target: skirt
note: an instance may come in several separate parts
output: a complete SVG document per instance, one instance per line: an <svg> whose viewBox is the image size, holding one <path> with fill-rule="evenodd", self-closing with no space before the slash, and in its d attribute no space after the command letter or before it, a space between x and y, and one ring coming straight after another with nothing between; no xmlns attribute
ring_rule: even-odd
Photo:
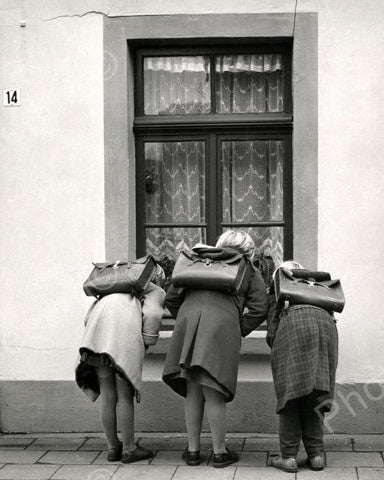
<svg viewBox="0 0 384 480"><path fill-rule="evenodd" d="M100 388L98 379L95 368L102 366L110 368L121 378L127 382L135 393L135 397L138 404L140 401L140 394L133 386L122 370L115 363L112 357L105 353L96 353L83 347L80 351L80 362L77 367L75 373L77 386L82 389L88 390L90 389L100 395Z"/></svg>

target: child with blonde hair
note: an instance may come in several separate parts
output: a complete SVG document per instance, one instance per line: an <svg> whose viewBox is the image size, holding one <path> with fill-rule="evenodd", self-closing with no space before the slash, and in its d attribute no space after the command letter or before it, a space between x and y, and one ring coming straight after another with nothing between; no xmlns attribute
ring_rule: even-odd
<svg viewBox="0 0 384 480"><path fill-rule="evenodd" d="M191 289L177 289L171 285L164 302L176 320L175 327L168 351L163 372L163 380L176 392L185 398L185 418L188 435L188 448L183 454L183 459L190 467L201 464L200 449L200 436L204 410L206 410L212 435L213 449L213 467L221 468L238 461L239 457L237 453L227 449L225 445L226 403L232 401L236 393L241 337L247 335L265 320L268 306L264 283L258 270L252 268L252 273L244 296L230 295L222 291ZM247 232L230 230L222 234L216 244L215 254L209 252L209 246L206 254L199 253L204 258L212 258L218 260L242 253L252 260L254 253L254 242Z"/></svg>

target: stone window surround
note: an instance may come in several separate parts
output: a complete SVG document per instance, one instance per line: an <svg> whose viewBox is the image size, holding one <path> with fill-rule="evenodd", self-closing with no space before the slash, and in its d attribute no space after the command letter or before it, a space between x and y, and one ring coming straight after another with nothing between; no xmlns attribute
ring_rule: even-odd
<svg viewBox="0 0 384 480"><path fill-rule="evenodd" d="M133 130L134 109L133 74L133 60L129 45L138 40L162 39L181 40L191 38L216 38L263 39L267 42L276 39L292 38L294 19L291 13L258 14L223 14L134 16L124 17L104 17L104 143L105 169L105 246L107 259L134 257L136 251L135 146ZM317 14L312 12L298 12L296 16L293 43L292 76L293 110L292 154L293 202L293 257L308 268L317 268L318 246L318 167L317 163L318 137L318 101L317 40Z"/></svg>

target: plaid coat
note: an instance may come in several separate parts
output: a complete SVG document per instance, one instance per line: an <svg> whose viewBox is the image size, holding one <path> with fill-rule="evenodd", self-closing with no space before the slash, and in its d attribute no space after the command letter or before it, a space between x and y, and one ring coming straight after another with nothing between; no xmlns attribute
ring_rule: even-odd
<svg viewBox="0 0 384 480"><path fill-rule="evenodd" d="M268 329L267 340L272 348L271 355L271 365L277 401L276 413L279 413L284 407L287 401L307 395L314 391L318 391L318 404L322 406L322 411L329 411L334 394L335 378L338 356L338 334L333 316L321 308L309 305L294 305L285 310L281 311L270 294L270 306L268 318Z"/></svg>

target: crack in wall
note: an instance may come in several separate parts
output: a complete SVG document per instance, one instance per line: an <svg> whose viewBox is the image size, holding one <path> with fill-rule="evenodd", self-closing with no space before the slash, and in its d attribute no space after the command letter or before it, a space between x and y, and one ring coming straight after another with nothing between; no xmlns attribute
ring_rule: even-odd
<svg viewBox="0 0 384 480"><path fill-rule="evenodd" d="M0 347L6 347L13 348L24 349L40 351L63 351L70 350L70 348L51 347L47 348L42 348L29 346L6 344L0 344Z"/></svg>
<svg viewBox="0 0 384 480"><path fill-rule="evenodd" d="M100 11L88 11L82 14L74 14L60 15L58 16L45 19L41 21L46 22L52 21L63 18L82 18L88 15L94 14L99 15L101 15L108 18L112 18L116 17L112 15L111 16L107 13Z"/></svg>

